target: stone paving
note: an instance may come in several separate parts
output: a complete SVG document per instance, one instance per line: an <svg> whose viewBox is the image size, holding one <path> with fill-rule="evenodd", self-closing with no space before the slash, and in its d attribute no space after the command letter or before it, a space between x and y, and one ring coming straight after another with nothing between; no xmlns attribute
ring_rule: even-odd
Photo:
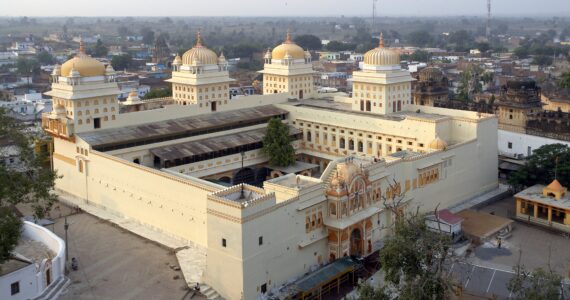
<svg viewBox="0 0 570 300"><path fill-rule="evenodd" d="M501 243L501 249L498 249L496 241L491 241L476 248L474 252L473 262L479 264L496 266L503 269L512 270L513 266L517 265L520 256L521 264L530 269L540 268L547 269L549 265L555 272L567 277L570 266L570 239L561 233L542 228L522 222L516 221L513 225L512 235ZM481 212L493 213L499 216L508 217L512 217L515 211L515 203L513 197L509 197L502 200L481 208Z"/></svg>
<svg viewBox="0 0 570 300"><path fill-rule="evenodd" d="M79 263L79 269L68 274L72 284L58 298L63 300L80 299L189 299L192 294L189 289L180 268L177 258L172 249L134 234L114 224L86 213L75 213L64 204L56 204L50 215L55 222L54 226L47 226L65 240L64 221L64 216L69 215L67 219L70 224L68 232L69 261L75 256ZM205 299L197 294L191 299ZM18 207L24 214L28 213L26 209Z"/></svg>

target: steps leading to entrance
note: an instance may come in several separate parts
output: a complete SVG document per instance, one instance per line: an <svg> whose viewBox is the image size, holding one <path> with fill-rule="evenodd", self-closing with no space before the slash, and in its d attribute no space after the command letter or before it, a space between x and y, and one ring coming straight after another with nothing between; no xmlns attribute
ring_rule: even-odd
<svg viewBox="0 0 570 300"><path fill-rule="evenodd" d="M54 300L58 298L61 293L70 283L70 279L66 277L62 276L56 281L51 284L42 294L35 298L32 299L36 300Z"/></svg>
<svg viewBox="0 0 570 300"><path fill-rule="evenodd" d="M200 287L200 292L209 300L223 300L223 298L212 288L206 284L201 284Z"/></svg>

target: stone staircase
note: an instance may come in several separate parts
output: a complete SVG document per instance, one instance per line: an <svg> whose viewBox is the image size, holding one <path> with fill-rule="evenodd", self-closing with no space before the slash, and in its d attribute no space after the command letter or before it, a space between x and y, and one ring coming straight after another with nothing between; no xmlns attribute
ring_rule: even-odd
<svg viewBox="0 0 570 300"><path fill-rule="evenodd" d="M223 298L212 288L206 284L201 284L200 287L200 293L204 295L208 300L222 300L225 298Z"/></svg>
<svg viewBox="0 0 570 300"><path fill-rule="evenodd" d="M54 300L58 299L60 295L67 287L70 283L70 279L64 276L62 276L57 280L50 285L44 292L35 298L32 299L35 300Z"/></svg>

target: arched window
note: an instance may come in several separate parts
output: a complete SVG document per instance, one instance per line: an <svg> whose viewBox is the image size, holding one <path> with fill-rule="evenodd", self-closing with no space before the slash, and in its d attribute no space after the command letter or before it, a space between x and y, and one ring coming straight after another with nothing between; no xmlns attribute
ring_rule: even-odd
<svg viewBox="0 0 570 300"><path fill-rule="evenodd" d="M364 142L360 141L358 143L358 150L359 152L363 152L363 143Z"/></svg>
<svg viewBox="0 0 570 300"><path fill-rule="evenodd" d="M353 140L349 140L349 150L354 150L354 141Z"/></svg>
<svg viewBox="0 0 570 300"><path fill-rule="evenodd" d="M306 138L308 142L311 142L312 138L311 131L307 131L307 138Z"/></svg>
<svg viewBox="0 0 570 300"><path fill-rule="evenodd" d="M332 216L336 216L336 205L335 203L331 203L329 208L330 212L331 217Z"/></svg>
<svg viewBox="0 0 570 300"><path fill-rule="evenodd" d="M344 149L345 147L345 139L341 137L339 141L339 148Z"/></svg>

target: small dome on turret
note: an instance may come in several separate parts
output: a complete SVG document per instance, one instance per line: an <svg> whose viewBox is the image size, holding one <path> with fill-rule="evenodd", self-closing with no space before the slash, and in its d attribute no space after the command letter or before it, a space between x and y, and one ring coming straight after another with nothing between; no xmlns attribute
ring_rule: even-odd
<svg viewBox="0 0 570 300"><path fill-rule="evenodd" d="M219 57L218 60L218 64L226 64L227 62L227 61L223 53L224 52L222 52Z"/></svg>
<svg viewBox="0 0 570 300"><path fill-rule="evenodd" d="M306 50L305 53L305 58L312 58L312 56L310 52L311 51Z"/></svg>
<svg viewBox="0 0 570 300"><path fill-rule="evenodd" d="M115 74L115 71L111 64L108 64L106 68L106 75L110 75Z"/></svg>
<svg viewBox="0 0 570 300"><path fill-rule="evenodd" d="M182 60L180 56L178 55L176 55L172 63L174 65L178 65L182 64Z"/></svg>
<svg viewBox="0 0 570 300"><path fill-rule="evenodd" d="M51 75L58 76L62 75L61 74L61 67L58 63L54 68Z"/></svg>
<svg viewBox="0 0 570 300"><path fill-rule="evenodd" d="M272 59L272 54L270 49L268 48L264 56L265 59Z"/></svg>
<svg viewBox="0 0 570 300"><path fill-rule="evenodd" d="M288 60L294 59L293 58L293 56L289 54L291 53L287 52L286 53L283 58L283 59Z"/></svg>
<svg viewBox="0 0 570 300"><path fill-rule="evenodd" d="M429 148L433 150L445 150L448 146L447 142L439 137L440 136L436 136L436 138L429 143Z"/></svg>
<svg viewBox="0 0 570 300"><path fill-rule="evenodd" d="M81 73L73 66L70 71L68 76L71 77L81 77Z"/></svg>

